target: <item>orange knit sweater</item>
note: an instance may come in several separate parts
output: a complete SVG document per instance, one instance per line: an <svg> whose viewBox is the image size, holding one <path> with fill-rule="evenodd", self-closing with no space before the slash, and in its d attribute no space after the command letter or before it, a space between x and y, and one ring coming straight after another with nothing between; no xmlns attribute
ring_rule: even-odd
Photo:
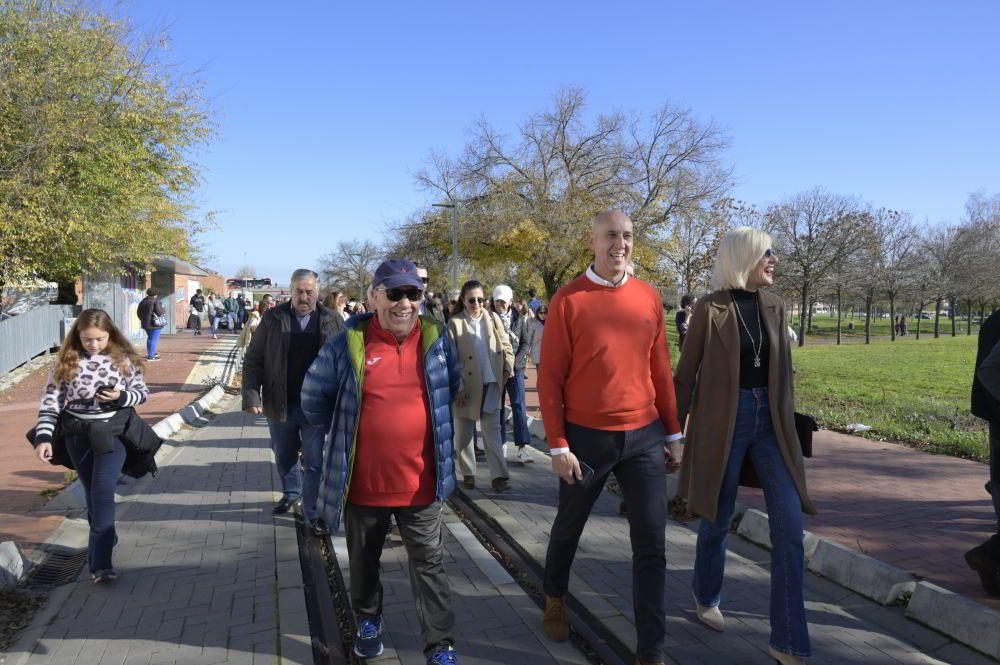
<svg viewBox="0 0 1000 665"><path fill-rule="evenodd" d="M680 432L662 306L659 295L650 285L631 277L619 288L595 284L584 275L561 288L552 299L545 327L538 378L538 390L543 421L550 448L568 447L565 431L566 422L596 429L618 431L638 429L660 418L668 435Z"/></svg>

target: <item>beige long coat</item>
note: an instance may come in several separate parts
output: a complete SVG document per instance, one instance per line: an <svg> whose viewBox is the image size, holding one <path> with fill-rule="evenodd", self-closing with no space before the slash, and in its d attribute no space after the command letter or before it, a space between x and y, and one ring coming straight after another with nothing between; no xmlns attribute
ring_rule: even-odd
<svg viewBox="0 0 1000 665"><path fill-rule="evenodd" d="M450 334L456 346L458 356L464 366L462 372L463 388L468 393L464 407L454 407L453 411L456 416L469 419L480 420L483 395L483 375L480 367L473 326L467 311L463 311L460 315L452 317L448 325ZM507 333L499 316L493 312L486 310L482 315L487 318L488 342L488 358L502 394L507 378L513 375L514 353Z"/></svg>
<svg viewBox="0 0 1000 665"><path fill-rule="evenodd" d="M686 438L680 480L680 492L688 499L690 510L713 521L717 514L719 496L734 433L739 390L740 344L737 314L729 290L717 291L698 301L690 320L690 326L674 376L679 421L683 426L687 417ZM770 411L777 440L798 491L803 512L813 514L817 512L807 492L802 454L794 424L794 399L791 354L784 303L779 297L762 290L759 294L762 318L771 344L768 383ZM752 464L748 456L744 463L744 476Z"/></svg>

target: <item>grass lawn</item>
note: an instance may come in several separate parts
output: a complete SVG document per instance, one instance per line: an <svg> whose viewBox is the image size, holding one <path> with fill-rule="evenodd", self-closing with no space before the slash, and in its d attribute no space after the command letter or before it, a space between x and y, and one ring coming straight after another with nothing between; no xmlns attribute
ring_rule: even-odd
<svg viewBox="0 0 1000 665"><path fill-rule="evenodd" d="M911 335L895 342L881 341L866 345L813 345L795 349L793 355L796 371L796 398L798 410L814 415L824 428L843 430L849 423L862 423L873 427L865 437L906 443L928 451L985 461L990 459L985 422L971 415L969 409L972 374L976 354L977 336L966 336L916 339Z"/></svg>

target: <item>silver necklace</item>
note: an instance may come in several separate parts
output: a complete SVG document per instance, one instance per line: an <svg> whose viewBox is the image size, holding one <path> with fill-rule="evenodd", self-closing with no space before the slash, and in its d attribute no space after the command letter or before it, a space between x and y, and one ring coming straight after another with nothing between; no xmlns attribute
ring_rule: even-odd
<svg viewBox="0 0 1000 665"><path fill-rule="evenodd" d="M754 339L743 317L738 304L732 292L730 294L738 317L749 337L751 342L751 346L754 353L754 367L757 368L761 367L761 360L760 356L763 344L763 333L760 318L756 291L754 295L755 310L757 314L758 331L760 336L759 340L756 344Z"/></svg>

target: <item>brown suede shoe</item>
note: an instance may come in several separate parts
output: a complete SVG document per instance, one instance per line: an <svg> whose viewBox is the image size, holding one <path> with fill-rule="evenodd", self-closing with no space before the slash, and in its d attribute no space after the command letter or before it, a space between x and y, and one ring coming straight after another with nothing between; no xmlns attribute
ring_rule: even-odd
<svg viewBox="0 0 1000 665"><path fill-rule="evenodd" d="M469 489L475 489L475 478L471 476L466 476L463 480L463 484L464 488Z"/></svg>
<svg viewBox="0 0 1000 665"><path fill-rule="evenodd" d="M543 628L547 636L552 640L558 642L564 642L568 640L569 634L569 627L563 598L558 598L552 597L545 595L545 608L543 622Z"/></svg>
<svg viewBox="0 0 1000 665"><path fill-rule="evenodd" d="M644 661L637 659L635 661L635 665L664 665L664 661Z"/></svg>

